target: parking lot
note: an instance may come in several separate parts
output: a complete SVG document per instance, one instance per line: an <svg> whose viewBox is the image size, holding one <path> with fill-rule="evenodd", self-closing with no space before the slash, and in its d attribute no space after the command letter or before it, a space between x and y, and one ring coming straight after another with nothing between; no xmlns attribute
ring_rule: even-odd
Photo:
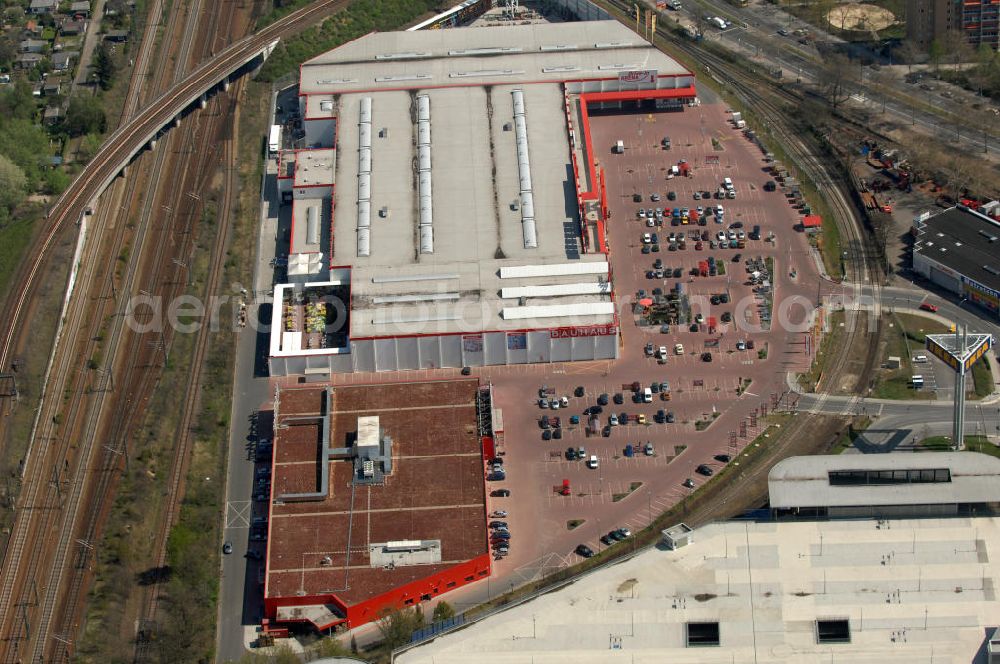
<svg viewBox="0 0 1000 664"><path fill-rule="evenodd" d="M785 372L807 368L812 359L805 332L791 324L802 322L808 303L815 303L818 274L805 236L793 229L799 218L781 193L763 191L768 178L761 152L728 123L725 106L705 105L676 112L592 116L592 135L600 166L606 170L610 213L608 228L609 251L621 325L621 355L618 360L542 365L519 365L476 368L472 373L493 384L495 406L503 411L503 480L487 481L487 511L505 510L510 554L496 561L488 588L497 589L537 579L579 559L573 550L581 543L596 552L606 546L599 538L620 527L635 532L710 479L696 471L703 464L716 471L726 463L714 457L727 454L737 464L740 451L762 430L765 411L785 388ZM692 240L682 249L642 252L642 233L708 231L715 236L739 221L746 235L759 224L761 240L744 239L744 247L711 250L707 240L699 251ZM636 193L643 197L642 208L667 207L667 192L677 192L669 208L708 206L693 199L694 191L711 191L710 205L724 205L723 224L710 215L702 226L693 223L649 227L637 213ZM748 257L774 267L770 280L771 326L762 326L761 284L749 285ZM647 325L653 308L670 315L667 295L681 284L685 303L666 333L660 323ZM335 385L398 379L396 374L338 374ZM448 595L456 602L473 601L493 592L474 584ZM732 178L736 198L714 199L714 193L726 177ZM671 268L670 277L646 278L657 257ZM447 377L449 370L407 372L406 380ZM667 169L684 158L691 174L667 179ZM726 267L702 275L698 265L710 255ZM566 398L566 406L541 408L539 390L544 386L546 400ZM570 448L584 448L583 459L567 459ZM651 394L635 402L634 382ZM611 151L618 139L627 146L621 155ZM713 304L712 295L727 294L728 302ZM661 141L669 134L672 148L664 151ZM546 414L551 419L547 430L540 423ZM798 306L784 307L788 299L801 301ZM597 458L596 467L588 467L591 455ZM669 401L660 395L665 382ZM490 495L506 489L510 496ZM653 299L650 308L638 303ZM611 427L612 413L620 423ZM654 192L662 201L649 201ZM648 442L654 453L644 454ZM627 540L609 546L627 546Z"/></svg>
<svg viewBox="0 0 1000 664"><path fill-rule="evenodd" d="M572 563L574 547L582 543L596 551L605 546L599 538L615 528L639 529L709 479L696 471L700 464L719 469L718 455L734 456L754 437L754 415L761 418L771 394L783 392L785 371L805 368L811 359L802 333L781 322L799 323L806 317L806 307L792 308L779 320L781 302L792 295L815 303L816 268L804 235L792 229L799 219L780 192L764 191L768 178L762 153L729 123L723 106L705 105L676 113L592 115L592 136L599 163L606 170L610 213L608 240L622 333L622 357L617 362L581 363L550 367L500 367L481 370L494 382L495 400L504 413L508 498L492 498L491 507L506 509L512 534L511 555L497 563L498 576L522 580L538 575L549 565ZM633 382L657 390L635 404ZM732 180L735 197L716 198L726 177ZM697 214L698 206L723 206L722 214ZM548 400L565 396L569 406L551 410ZM690 176L668 173L684 159ZM549 387L545 409L539 406L541 386ZM583 447L583 458L569 459L567 451ZM656 232L658 252L644 236ZM687 223L673 214L688 207ZM618 139L626 145L623 154L613 151ZM669 401L660 396L660 383L666 383ZM554 563L544 552L560 554L561 563ZM706 269L709 255L714 258L716 269ZM670 136L670 150L663 149L663 137ZM719 232L725 233L726 248L720 247ZM542 416L549 416L549 428L542 428ZM597 468L587 467L592 456L597 458ZM668 294L679 292L675 307ZM648 442L654 454L644 454Z"/></svg>

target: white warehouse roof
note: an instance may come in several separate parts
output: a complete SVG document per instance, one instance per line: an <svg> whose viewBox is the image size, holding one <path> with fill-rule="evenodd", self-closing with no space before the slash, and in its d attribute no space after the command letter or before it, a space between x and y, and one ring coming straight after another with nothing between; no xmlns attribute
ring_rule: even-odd
<svg viewBox="0 0 1000 664"><path fill-rule="evenodd" d="M810 507L829 507L985 503L1000 502L1000 458L974 452L945 452L941 453L908 453L802 456L783 459L771 469L768 476L769 500L771 509L788 509ZM859 482L831 484L831 473L838 473L848 482Z"/></svg>
<svg viewBox="0 0 1000 664"><path fill-rule="evenodd" d="M951 664L986 661L987 640L1000 617L1000 602L994 589L1000 584L1000 518L958 518L894 520L879 529L873 520L817 522L719 522L695 530L691 544L675 551L653 548L588 573L569 584L432 640L394 657L397 664L477 664L481 662L567 664L649 663L694 664L766 663L803 664L834 662L877 664L929 662ZM687 645L688 626L701 623L718 626L718 644ZM822 640L819 633L825 621L845 621L848 631L846 640Z"/></svg>
<svg viewBox="0 0 1000 664"><path fill-rule="evenodd" d="M607 325L616 321L606 255L582 253L563 80L602 80L594 86L616 88L622 70L657 70L666 85L684 87L693 84L692 74L618 22L605 21L370 34L304 63L300 71L306 126L337 118L332 265L351 266L351 338L365 338ZM519 297L532 297L529 308L502 301L501 289L521 288Z"/></svg>
<svg viewBox="0 0 1000 664"><path fill-rule="evenodd" d="M567 79L612 78L621 70L656 70L662 75L684 75L688 71L618 21L586 21L461 29L373 33L302 63L300 92L307 94L407 87L424 89L444 85L488 85L525 81L557 83Z"/></svg>

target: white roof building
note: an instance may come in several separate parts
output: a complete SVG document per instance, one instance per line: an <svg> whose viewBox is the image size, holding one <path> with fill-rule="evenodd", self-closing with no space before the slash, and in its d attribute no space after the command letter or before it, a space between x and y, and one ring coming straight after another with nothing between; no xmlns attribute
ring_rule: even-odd
<svg viewBox="0 0 1000 664"><path fill-rule="evenodd" d="M994 629L1000 620L1000 600L996 597L1000 571L994 560L1000 555L1000 518L866 520L772 523L732 522L713 524L696 530L690 544L673 551L654 548L591 573L562 588L432 640L395 657L396 664L517 664L534 662L577 664L651 663L693 664L850 662L854 664L914 663L965 664L986 660Z"/></svg>
<svg viewBox="0 0 1000 664"><path fill-rule="evenodd" d="M787 458L776 464L768 473L769 504L772 511L806 513L817 510L827 516L880 516L894 513L902 515L946 514L1000 503L1000 458L969 452L947 452L943 453L910 453L804 456Z"/></svg>
<svg viewBox="0 0 1000 664"><path fill-rule="evenodd" d="M571 23L369 34L301 65L300 99L307 150L296 152L297 161L314 151L336 152L336 158L324 156L313 185L303 185L303 168L295 167L293 250L327 252L328 265L349 270L349 347L330 362L330 371L383 370L523 362L607 359L617 357L617 313L605 254L589 251L581 222L581 178L589 178L580 128L573 129L580 93L674 97L693 96L693 75L617 21ZM271 364L272 374L301 373L304 367L291 357ZM311 204L328 232L309 236L306 215ZM329 208L308 202L332 191Z"/></svg>

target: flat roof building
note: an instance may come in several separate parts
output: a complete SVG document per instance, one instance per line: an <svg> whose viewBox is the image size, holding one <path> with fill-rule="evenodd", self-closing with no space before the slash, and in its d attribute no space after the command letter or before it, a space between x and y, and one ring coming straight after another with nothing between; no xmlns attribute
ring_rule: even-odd
<svg viewBox="0 0 1000 664"><path fill-rule="evenodd" d="M394 657L396 664L473 664L478 662L596 664L620 662L664 662L690 664L851 662L858 664L933 662L940 664L984 663L1000 613L996 588L1000 582L1000 518L978 518L715 523L696 529L690 545L672 551L657 547L586 574L568 585L434 639Z"/></svg>
<svg viewBox="0 0 1000 664"><path fill-rule="evenodd" d="M321 192L330 191L328 246L321 231L318 251L327 247L330 270L346 270L338 280L349 284L349 299L343 301L346 347L326 356L328 372L373 371L616 358L618 353L618 318L603 236L606 207L601 179L590 150L586 105L665 101L677 105L694 98L693 75L616 21L586 22L371 34L303 63L300 72L300 104L306 149L295 152L296 165L282 152L279 173L294 194L293 252L318 250L301 238L300 208ZM336 152L336 158L324 159L323 184L300 186L298 163L319 150ZM271 374L288 375L320 370L321 359L272 354Z"/></svg>
<svg viewBox="0 0 1000 664"><path fill-rule="evenodd" d="M769 507L778 516L865 517L912 516L943 516L959 514L994 513L1000 504L1000 458L973 452L916 453L802 456L786 458L771 468L768 475Z"/></svg>
<svg viewBox="0 0 1000 664"><path fill-rule="evenodd" d="M415 604L489 575L491 562L487 541L483 447L477 417L481 390L477 380L462 380L399 384L278 389L274 404L274 435L269 512L262 525L255 516L251 538L265 532L268 541L264 593L266 618L279 625L306 623L318 630L365 624L377 618L380 611Z"/></svg>
<svg viewBox="0 0 1000 664"><path fill-rule="evenodd" d="M1000 314L1000 221L988 214L997 215L998 206L995 202L982 207L980 212L961 205L933 214L926 212L914 218L912 231L915 238L913 250L913 270L938 285L969 300L995 314Z"/></svg>

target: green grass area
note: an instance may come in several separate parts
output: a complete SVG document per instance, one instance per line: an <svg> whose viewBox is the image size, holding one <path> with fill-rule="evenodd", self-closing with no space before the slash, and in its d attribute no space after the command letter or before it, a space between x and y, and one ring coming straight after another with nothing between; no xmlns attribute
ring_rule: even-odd
<svg viewBox="0 0 1000 664"><path fill-rule="evenodd" d="M0 293L5 294L9 293L10 282L33 237L36 216L26 216L9 222L0 227Z"/></svg>
<svg viewBox="0 0 1000 664"><path fill-rule="evenodd" d="M894 315L883 316L882 325L884 343L883 352L879 359L881 368L877 370L876 383L871 395L877 398L900 400L935 399L934 390L916 390L911 387L911 376L919 372L912 363L912 356L923 348L923 335L932 332L928 328L938 324L933 321L915 316ZM899 357L899 368L893 369L885 368L889 357Z"/></svg>
<svg viewBox="0 0 1000 664"><path fill-rule="evenodd" d="M975 393L976 397L982 399L992 394L994 390L995 385L990 366L985 360L981 360L972 366L972 375Z"/></svg>
<svg viewBox="0 0 1000 664"><path fill-rule="evenodd" d="M827 325L829 329L823 336L810 369L806 372L799 375L798 382L801 387L808 391L815 391L817 384L827 370L831 355L830 349L836 347L843 342L846 332L844 327L846 318L845 312L836 311L827 315Z"/></svg>
<svg viewBox="0 0 1000 664"><path fill-rule="evenodd" d="M348 8L331 17L318 26L306 30L294 37L280 42L263 67L258 78L263 81L271 81L297 68L300 63L344 43L373 31L392 31L411 22L441 6L439 0L355 0Z"/></svg>
<svg viewBox="0 0 1000 664"><path fill-rule="evenodd" d="M567 530L574 530L585 522L585 520L577 519L572 519L567 521Z"/></svg>
<svg viewBox="0 0 1000 664"><path fill-rule="evenodd" d="M964 451L976 452L985 454L996 457L1000 457L1000 447L990 442L985 436L975 435L967 435L965 438L965 446ZM925 451L932 452L953 451L952 442L952 438L948 436L933 436L920 441L917 447Z"/></svg>

